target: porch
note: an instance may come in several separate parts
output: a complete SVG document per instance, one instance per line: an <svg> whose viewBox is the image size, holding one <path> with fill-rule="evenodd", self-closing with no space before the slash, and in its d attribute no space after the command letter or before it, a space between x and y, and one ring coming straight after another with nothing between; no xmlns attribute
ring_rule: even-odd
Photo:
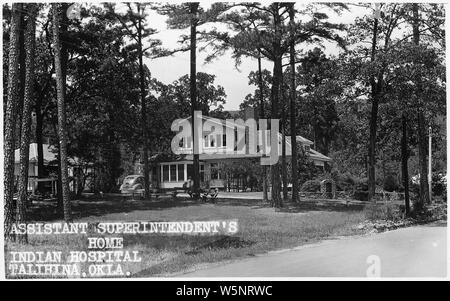
<svg viewBox="0 0 450 301"><path fill-rule="evenodd" d="M150 180L152 187L167 189L174 188L181 188L186 181L190 178L193 179L193 163L189 159L184 161L164 162L154 165L151 170ZM224 188L225 186L219 170L219 162L208 162L200 161L200 178L201 186L206 185L213 187Z"/></svg>

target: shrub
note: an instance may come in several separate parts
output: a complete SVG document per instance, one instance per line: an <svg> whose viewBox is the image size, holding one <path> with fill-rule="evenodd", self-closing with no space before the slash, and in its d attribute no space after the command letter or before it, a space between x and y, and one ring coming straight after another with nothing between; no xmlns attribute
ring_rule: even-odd
<svg viewBox="0 0 450 301"><path fill-rule="evenodd" d="M446 185L447 185L446 181L445 174L441 173L433 173L432 176L432 189L433 195L437 196L441 196L445 194L446 194Z"/></svg>
<svg viewBox="0 0 450 301"><path fill-rule="evenodd" d="M356 190L367 191L368 189L368 179L366 178L360 178L355 180Z"/></svg>
<svg viewBox="0 0 450 301"><path fill-rule="evenodd" d="M385 177L383 183L383 189L386 191L390 192L397 191L399 187L399 184L396 177L394 175L390 174Z"/></svg>
<svg viewBox="0 0 450 301"><path fill-rule="evenodd" d="M347 191L352 190L355 184L355 179L349 172L342 174L336 176L336 186L338 190L342 190Z"/></svg>
<svg viewBox="0 0 450 301"><path fill-rule="evenodd" d="M354 193L353 198L360 201L368 201L368 191L366 190L356 190Z"/></svg>
<svg viewBox="0 0 450 301"><path fill-rule="evenodd" d="M302 186L301 187L301 191L308 192L320 192L320 181L318 180L307 180L309 181L304 182Z"/></svg>
<svg viewBox="0 0 450 301"><path fill-rule="evenodd" d="M434 196L442 196L443 200L446 201L447 189L447 185L446 180L445 173L439 173L437 172L432 174L432 192ZM410 181L410 191L416 195L418 198L420 191L420 176L416 176L414 180Z"/></svg>

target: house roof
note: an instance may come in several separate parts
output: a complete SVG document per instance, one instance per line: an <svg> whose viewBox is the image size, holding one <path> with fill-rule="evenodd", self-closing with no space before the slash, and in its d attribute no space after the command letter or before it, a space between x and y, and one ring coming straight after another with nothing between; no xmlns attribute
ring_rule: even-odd
<svg viewBox="0 0 450 301"><path fill-rule="evenodd" d="M208 116L202 115L201 114L201 118L203 122L209 121L210 122L215 123L221 126L226 126L226 124L223 124L221 119L216 118ZM192 119L192 117L190 116L186 118L176 119L175 121L177 125L181 125L183 123ZM245 127L239 124L236 124L234 125L238 128L243 128Z"/></svg>
<svg viewBox="0 0 450 301"><path fill-rule="evenodd" d="M53 147L48 144L43 144L43 150L44 164L48 164L53 161L56 160L56 151ZM29 162L32 163L37 163L38 157L38 151L37 143L30 143L29 147ZM20 149L16 149L15 152L15 158L14 162L16 163L20 163Z"/></svg>
<svg viewBox="0 0 450 301"><path fill-rule="evenodd" d="M297 135L296 138L297 142L301 143L303 145L312 145L313 143L312 141L299 135ZM290 148L291 146L291 137L286 135L286 143ZM282 134L280 132L279 137L280 142L282 138Z"/></svg>
<svg viewBox="0 0 450 301"><path fill-rule="evenodd" d="M56 148L48 144L43 144L43 149L44 165L48 165L53 163L56 164L57 156L56 157L57 150ZM29 162L32 163L37 163L38 159L38 148L37 143L30 143L29 148ZM20 163L20 149L16 149L15 152L15 157L14 161L16 165ZM79 164L79 159L76 157L73 158L69 157L68 162L73 165Z"/></svg>
<svg viewBox="0 0 450 301"><path fill-rule="evenodd" d="M315 159L321 161L331 162L333 160L330 157L326 156L315 150L311 149L310 148L309 154L312 159Z"/></svg>
<svg viewBox="0 0 450 301"><path fill-rule="evenodd" d="M241 154L237 153L233 154L218 153L214 153L208 154L203 153L199 155L199 160L217 160L234 159L255 158L259 158L262 156L258 154ZM310 159L315 160L327 162L331 162L333 160L329 157L324 155L317 151L310 148L309 151L309 155ZM193 161L193 154L188 154L184 156L181 156L177 159L172 161ZM291 146L286 147L286 156L289 157L291 156ZM281 149L279 152L279 156L281 156Z"/></svg>
<svg viewBox="0 0 450 301"><path fill-rule="evenodd" d="M306 138L299 135L297 135L296 138L297 138L297 142L299 142L302 144L310 145L314 143L310 140ZM214 123L218 120L220 120L221 119L214 118L207 116L202 115L202 120L205 121L209 121ZM181 124L181 123L191 119L192 118L191 116L186 118L181 119L177 119L177 124ZM286 136L286 142L289 146L291 144L290 136ZM235 126L241 128L242 128L245 127L240 124L236 124ZM281 139L281 134L279 134L279 139ZM226 126L226 124L224 125L220 123L219 125Z"/></svg>
<svg viewBox="0 0 450 301"><path fill-rule="evenodd" d="M296 138L297 142L299 142L303 144L307 144L310 145L314 143L310 140L299 135L297 135ZM290 142L290 137L287 137L289 140Z"/></svg>

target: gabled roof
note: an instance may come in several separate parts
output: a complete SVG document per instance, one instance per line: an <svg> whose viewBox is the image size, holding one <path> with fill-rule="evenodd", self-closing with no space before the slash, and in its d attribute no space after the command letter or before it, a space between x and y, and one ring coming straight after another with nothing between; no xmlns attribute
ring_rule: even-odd
<svg viewBox="0 0 450 301"><path fill-rule="evenodd" d="M218 120L222 121L220 119L208 116L202 115L202 120L203 122L208 121L212 122L218 124L216 125L224 126L224 124L215 122ZM190 116L186 118L183 118L175 120L176 122L177 120L177 124L180 124L184 122L188 121L192 119L192 116ZM244 126L237 124L236 123L236 127L244 127ZM226 124L225 125L226 127Z"/></svg>
<svg viewBox="0 0 450 301"><path fill-rule="evenodd" d="M297 135L296 138L297 142L301 142L299 143L310 145L314 143L310 140L299 135ZM290 135L289 137L289 142L290 140Z"/></svg>
<svg viewBox="0 0 450 301"><path fill-rule="evenodd" d="M326 156L315 150L311 149L309 151L310 158L315 159L321 161L331 162L333 160L330 157Z"/></svg>
<svg viewBox="0 0 450 301"><path fill-rule="evenodd" d="M297 135L296 138L297 138L297 142L300 142L301 144L312 145L313 143L312 141L299 135ZM203 115L202 115L202 120L205 121L215 122L218 119L216 118L211 117ZM193 117L190 116L189 117L181 119L178 119L178 124L189 120ZM286 136L286 144L290 145L290 136ZM236 123L236 127L244 127L244 126L237 124ZM224 126L222 123L216 123L219 125ZM281 134L279 134L279 139L281 139Z"/></svg>
<svg viewBox="0 0 450 301"><path fill-rule="evenodd" d="M296 141L302 144L303 145L311 145L314 143L308 139L303 137L299 135L296 136ZM289 147L291 146L291 137L287 135L286 136L286 144L290 146ZM280 142L282 139L282 135L280 132L279 137Z"/></svg>
<svg viewBox="0 0 450 301"><path fill-rule="evenodd" d="M332 160L330 157L326 156L315 150L310 147L309 149L309 153L308 154L310 158L315 160L322 161L331 162ZM292 152L291 141L290 137L286 136L286 156L291 156ZM307 139L300 136L297 136L297 141L302 143L300 144L310 146L314 143L313 142ZM279 149L279 153L280 157L281 155L282 146L281 148L281 143L280 141ZM281 142L282 137L280 133L279 138Z"/></svg>

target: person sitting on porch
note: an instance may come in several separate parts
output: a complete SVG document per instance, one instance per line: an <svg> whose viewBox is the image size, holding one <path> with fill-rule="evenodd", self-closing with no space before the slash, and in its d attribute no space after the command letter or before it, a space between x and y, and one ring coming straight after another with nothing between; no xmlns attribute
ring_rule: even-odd
<svg viewBox="0 0 450 301"><path fill-rule="evenodd" d="M192 198L192 193L193 193L192 189L193 185L193 181L191 177L189 176L187 180L183 185L183 189L184 189L186 193L188 193L191 198Z"/></svg>

